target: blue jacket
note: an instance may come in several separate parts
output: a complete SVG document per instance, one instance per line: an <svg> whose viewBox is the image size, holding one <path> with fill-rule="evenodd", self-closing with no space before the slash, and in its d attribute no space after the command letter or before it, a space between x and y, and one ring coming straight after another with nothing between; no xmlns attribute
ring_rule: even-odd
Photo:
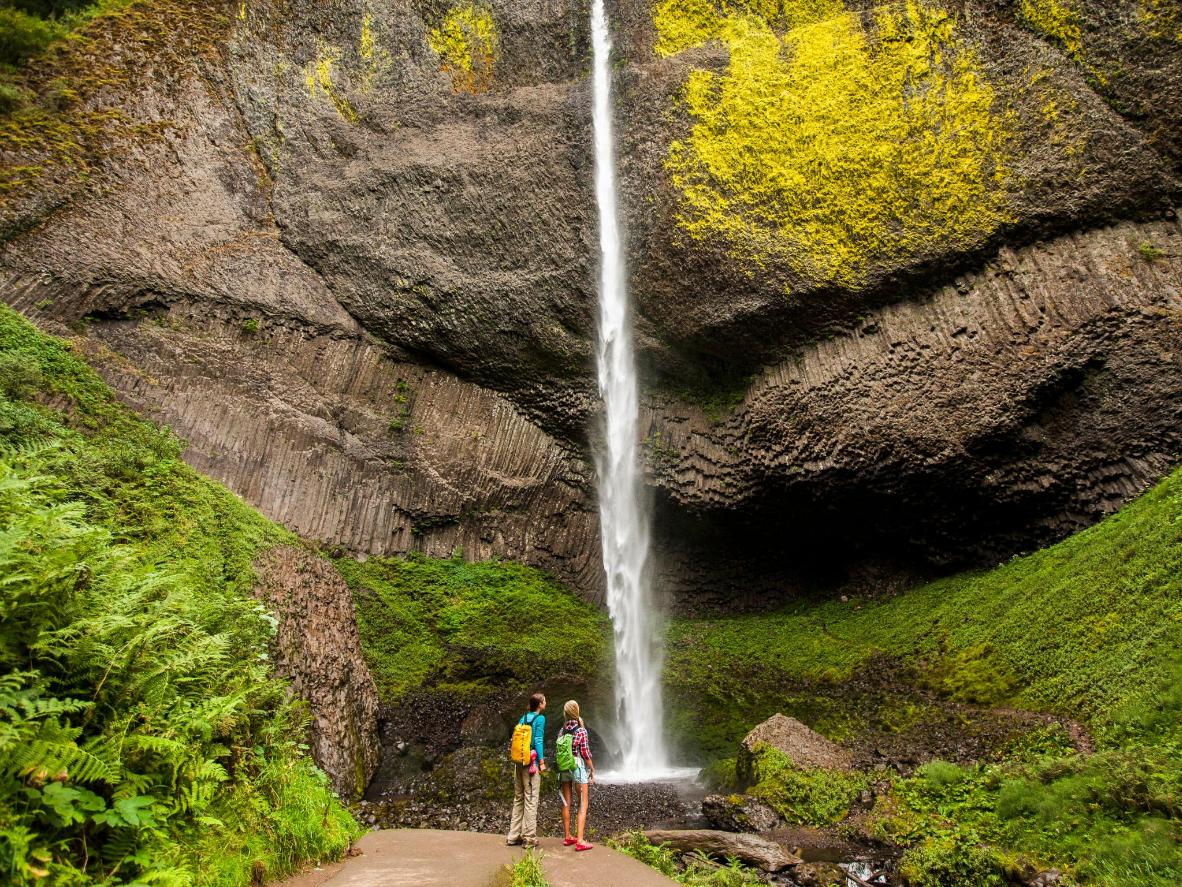
<svg viewBox="0 0 1182 887"><path fill-rule="evenodd" d="M544 761L543 746L545 723L545 718L543 714L530 712L522 716L518 723L531 726L531 744L537 756L537 762L539 765Z"/></svg>

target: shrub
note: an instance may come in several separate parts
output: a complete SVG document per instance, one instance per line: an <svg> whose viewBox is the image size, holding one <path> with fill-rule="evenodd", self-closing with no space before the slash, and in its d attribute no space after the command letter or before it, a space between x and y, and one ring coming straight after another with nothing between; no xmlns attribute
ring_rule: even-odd
<svg viewBox="0 0 1182 887"><path fill-rule="evenodd" d="M972 832L955 832L927 839L904 855L900 864L900 873L909 887L994 887L1002 887L1005 883L1003 862L995 852L981 843L979 838Z"/></svg>
<svg viewBox="0 0 1182 887"><path fill-rule="evenodd" d="M16 66L41 53L56 39L62 35L63 31L55 22L47 21L20 10L9 7L0 7L0 63Z"/></svg>
<svg viewBox="0 0 1182 887"><path fill-rule="evenodd" d="M687 887L756 887L765 883L755 871L731 858L722 866L701 854L686 860L666 845L654 845L640 832L630 832L608 840L609 846L653 868L662 874Z"/></svg>
<svg viewBox="0 0 1182 887"><path fill-rule="evenodd" d="M252 317L243 321L241 328L243 333L249 335L256 335L260 330L260 323L258 319Z"/></svg>
<svg viewBox="0 0 1182 887"><path fill-rule="evenodd" d="M765 801L789 822L817 826L829 825L845 817L852 802L868 784L868 777L860 773L849 773L833 770L798 768L787 756L775 749L764 747L757 752L756 765L757 783L749 793Z"/></svg>
<svg viewBox="0 0 1182 887"><path fill-rule="evenodd" d="M530 850L514 864L506 865L511 879L511 887L549 887L549 882L546 880L542 866L542 854L534 850Z"/></svg>

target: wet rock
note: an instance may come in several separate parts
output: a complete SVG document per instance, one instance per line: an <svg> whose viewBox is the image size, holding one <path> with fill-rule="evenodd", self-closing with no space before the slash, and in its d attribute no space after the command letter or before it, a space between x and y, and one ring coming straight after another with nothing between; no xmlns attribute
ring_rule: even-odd
<svg viewBox="0 0 1182 887"><path fill-rule="evenodd" d="M708 824L714 829L735 832L764 832L782 826L783 820L771 807L761 800L742 794L707 796L702 803L702 814Z"/></svg>
<svg viewBox="0 0 1182 887"><path fill-rule="evenodd" d="M804 768L821 768L847 771L852 769L852 756L847 750L825 738L794 718L777 714L753 728L741 742L736 762L736 778L741 786L748 786L756 782L755 759L757 749L761 746L773 748L784 754L797 766Z"/></svg>
<svg viewBox="0 0 1182 887"><path fill-rule="evenodd" d="M840 863L864 855L865 848L857 845L838 834L833 830L820 829L804 826L786 826L766 833L761 836L777 843L808 863Z"/></svg>
<svg viewBox="0 0 1182 887"><path fill-rule="evenodd" d="M1039 873L1032 878L1024 882L1029 887L1051 887L1060 883L1062 879L1062 872L1056 869L1051 869Z"/></svg>
<svg viewBox="0 0 1182 887"><path fill-rule="evenodd" d="M801 887L847 887L848 882L845 871L836 864L825 862L807 863L796 866L792 872L792 879Z"/></svg>
<svg viewBox="0 0 1182 887"><path fill-rule="evenodd" d="M700 852L723 859L732 857L768 872L776 872L800 863L800 859L785 851L779 844L756 835L704 829L686 829L682 830L650 830L645 832L645 837L653 844L666 844L676 851L687 852Z"/></svg>
<svg viewBox="0 0 1182 887"><path fill-rule="evenodd" d="M308 702L312 714L311 747L312 756L328 776L335 790L347 800L360 796L378 766L380 755L376 718L378 707L376 688L361 653L351 594L343 578L332 564L303 548L284 544L267 551L256 560L258 580L254 593L274 611L279 623L274 643L276 672L290 680L293 693Z"/></svg>

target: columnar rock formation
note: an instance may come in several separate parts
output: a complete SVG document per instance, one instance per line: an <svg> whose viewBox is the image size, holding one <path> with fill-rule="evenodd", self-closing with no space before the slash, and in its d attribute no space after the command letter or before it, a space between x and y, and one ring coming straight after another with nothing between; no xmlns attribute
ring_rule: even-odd
<svg viewBox="0 0 1182 887"><path fill-rule="evenodd" d="M1004 0L784 3L770 16L734 2L695 17L681 0L617 0L621 163L645 385L649 479L661 508L660 583L673 593L782 594L798 587L988 561L1063 534L1115 507L1176 462L1180 450L1182 241L1176 218L1182 44L1152 4L1084 2L1066 30ZM92 54L73 46L30 82L50 108L52 78L78 78L78 104L52 111L77 138L67 146L40 136L0 141L6 175L0 210L0 295L46 324L72 324L80 347L129 402L189 440L188 459L303 535L376 555L409 550L525 559L596 595L600 582L588 455L593 428L594 232L584 3L253 0L228 5L172 0L96 26ZM788 95L764 120L745 114L751 100Z"/></svg>

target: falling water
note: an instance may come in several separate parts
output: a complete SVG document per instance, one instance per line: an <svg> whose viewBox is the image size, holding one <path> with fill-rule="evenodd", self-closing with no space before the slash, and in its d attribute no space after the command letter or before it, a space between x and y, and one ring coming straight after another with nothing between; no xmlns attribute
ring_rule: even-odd
<svg viewBox="0 0 1182 887"><path fill-rule="evenodd" d="M598 380L605 411L605 440L597 455L602 544L607 583L607 602L614 629L621 778L642 779L664 775L668 765L662 730L661 648L646 569L649 545L649 523L641 488L638 457L638 388L629 316L626 272L617 213L610 66L611 40L603 0L594 0L592 10L594 111L593 116L596 165L596 194L600 223L601 273L599 288L600 314L598 358Z"/></svg>

